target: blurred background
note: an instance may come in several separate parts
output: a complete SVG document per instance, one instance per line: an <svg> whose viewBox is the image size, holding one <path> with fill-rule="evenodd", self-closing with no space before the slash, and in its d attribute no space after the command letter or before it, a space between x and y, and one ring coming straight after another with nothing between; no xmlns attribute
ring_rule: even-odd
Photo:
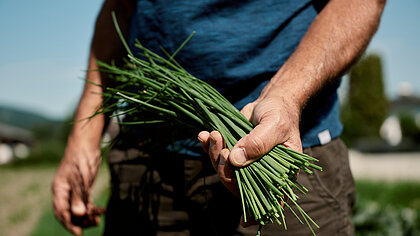
<svg viewBox="0 0 420 236"><path fill-rule="evenodd" d="M25 0L17 1L0 0L0 110L0 235L66 235L65 231L55 219L52 212L50 186L56 167L60 161L71 126L72 116L82 91L84 72L87 64L88 52L96 16L102 4L100 0L54 1L50 0L34 1ZM342 106L342 120L345 128L342 137L350 149L350 163L356 181L358 193L354 219L357 235L420 235L420 46L419 42L420 34L420 1L414 0L399 1L388 0L380 27L364 56L344 77L340 91L340 98ZM102 205L106 204L109 177L105 165L101 170L94 189L95 202ZM102 225L87 231L84 235L100 235Z"/></svg>

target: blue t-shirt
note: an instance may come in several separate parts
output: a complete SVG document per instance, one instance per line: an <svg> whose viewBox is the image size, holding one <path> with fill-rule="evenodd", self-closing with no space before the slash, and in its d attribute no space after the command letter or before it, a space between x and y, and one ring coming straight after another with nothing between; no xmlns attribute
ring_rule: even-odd
<svg viewBox="0 0 420 236"><path fill-rule="evenodd" d="M250 0L246 1L220 0L138 0L137 7L131 26L129 42L135 53L134 42L136 38L146 47L159 54L160 46L173 53L192 32L197 32L176 57L177 61L194 76L207 82L218 90L239 109L256 99L265 85L289 57L296 47L319 11L325 6L325 1L297 0ZM304 147L309 147L325 143L341 134L342 128L339 118L339 105L336 92L339 83L330 86L322 91L309 101L302 114L300 126L302 142Z"/></svg>

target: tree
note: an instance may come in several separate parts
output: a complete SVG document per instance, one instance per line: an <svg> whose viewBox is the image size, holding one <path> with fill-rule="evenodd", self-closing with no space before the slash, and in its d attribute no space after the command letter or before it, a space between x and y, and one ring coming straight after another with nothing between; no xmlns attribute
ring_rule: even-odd
<svg viewBox="0 0 420 236"><path fill-rule="evenodd" d="M347 103L343 105L342 114L342 119L344 126L343 139L350 145L359 137L378 137L380 127L387 115L389 104L384 91L382 65L380 55L372 54L364 57L350 70L350 83Z"/></svg>

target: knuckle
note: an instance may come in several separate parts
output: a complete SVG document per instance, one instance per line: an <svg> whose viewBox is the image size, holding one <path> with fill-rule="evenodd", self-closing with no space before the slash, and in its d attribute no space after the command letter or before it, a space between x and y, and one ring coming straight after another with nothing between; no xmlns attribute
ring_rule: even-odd
<svg viewBox="0 0 420 236"><path fill-rule="evenodd" d="M219 134L219 132L215 130L214 130L210 132L210 135L214 137L214 136Z"/></svg>
<svg viewBox="0 0 420 236"><path fill-rule="evenodd" d="M289 129L286 120L279 115L276 115L272 117L273 121L272 123L274 126L273 128L278 132L283 132Z"/></svg>
<svg viewBox="0 0 420 236"><path fill-rule="evenodd" d="M265 154L266 146L265 142L261 139L262 138L258 136L250 137L249 135L249 141L252 153L258 157L259 157Z"/></svg>
<svg viewBox="0 0 420 236"><path fill-rule="evenodd" d="M215 141L219 141L218 140L222 139L222 136L219 131L213 131L210 133L210 137Z"/></svg>
<svg viewBox="0 0 420 236"><path fill-rule="evenodd" d="M230 152L227 148L225 148L221 150L220 154L223 159L224 157L225 162L227 160Z"/></svg>

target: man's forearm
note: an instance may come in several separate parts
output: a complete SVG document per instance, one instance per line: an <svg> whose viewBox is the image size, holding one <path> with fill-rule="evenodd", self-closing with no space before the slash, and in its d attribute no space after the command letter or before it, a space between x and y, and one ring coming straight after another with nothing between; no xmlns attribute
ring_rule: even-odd
<svg viewBox="0 0 420 236"><path fill-rule="evenodd" d="M99 108L103 102L101 94L102 88L94 84L109 86L106 76L97 71L98 67L96 60L98 60L109 63L114 59L118 64L124 54L125 50L116 32L112 19L111 13L115 12L120 27L124 35L127 35L131 19L131 15L134 9L135 1L129 0L124 1L108 0L103 5L101 11L98 16L89 56L88 71L85 79L93 83L85 83L83 93L78 106L75 117L75 124L69 139L69 143L81 142L85 145L89 145L89 149L93 150L98 148L101 140L106 118L104 114L97 115L93 118L89 119Z"/></svg>
<svg viewBox="0 0 420 236"><path fill-rule="evenodd" d="M280 69L263 91L260 98L269 97L287 98L289 102L293 100L295 108L302 109L307 100L329 82L334 80L340 76L362 53L366 48L373 35L377 30L385 2L380 0L331 0L319 14L311 25L295 51L284 65Z"/></svg>
<svg viewBox="0 0 420 236"><path fill-rule="evenodd" d="M98 67L96 63L96 58L92 50L89 57L88 73L87 71L86 79L93 83L85 83L84 90L74 117L75 123L71 133L68 142L73 144L74 143L81 142L85 145L90 145L89 149L93 150L98 148L100 143L105 122L105 116L102 114L96 116L89 119L99 108L102 103L102 98L100 95L102 88L94 84L102 84L102 79L100 73L97 71Z"/></svg>

